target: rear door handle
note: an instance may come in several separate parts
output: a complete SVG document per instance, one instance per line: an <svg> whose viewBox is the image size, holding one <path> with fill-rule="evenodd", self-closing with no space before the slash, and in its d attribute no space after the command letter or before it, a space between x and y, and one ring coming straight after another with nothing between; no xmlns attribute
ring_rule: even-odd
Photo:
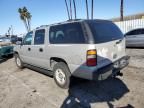
<svg viewBox="0 0 144 108"><path fill-rule="evenodd" d="M43 48L41 48L40 47L39 52L43 52Z"/></svg>
<svg viewBox="0 0 144 108"><path fill-rule="evenodd" d="M28 51L31 51L31 48L28 48Z"/></svg>

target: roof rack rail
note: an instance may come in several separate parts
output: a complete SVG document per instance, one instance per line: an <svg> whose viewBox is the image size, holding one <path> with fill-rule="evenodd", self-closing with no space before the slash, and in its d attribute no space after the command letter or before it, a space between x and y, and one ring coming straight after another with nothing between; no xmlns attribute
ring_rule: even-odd
<svg viewBox="0 0 144 108"><path fill-rule="evenodd" d="M47 27L49 25L42 25L39 27Z"/></svg>
<svg viewBox="0 0 144 108"><path fill-rule="evenodd" d="M71 20L66 20L69 21L78 21L82 19L69 19Z"/></svg>

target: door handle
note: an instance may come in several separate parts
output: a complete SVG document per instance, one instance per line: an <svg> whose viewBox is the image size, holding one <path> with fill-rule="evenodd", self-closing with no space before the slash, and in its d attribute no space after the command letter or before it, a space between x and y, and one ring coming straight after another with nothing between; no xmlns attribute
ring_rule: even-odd
<svg viewBox="0 0 144 108"><path fill-rule="evenodd" d="M31 48L28 48L28 51L31 51Z"/></svg>
<svg viewBox="0 0 144 108"><path fill-rule="evenodd" d="M43 48L40 48L39 51L42 52L43 52Z"/></svg>

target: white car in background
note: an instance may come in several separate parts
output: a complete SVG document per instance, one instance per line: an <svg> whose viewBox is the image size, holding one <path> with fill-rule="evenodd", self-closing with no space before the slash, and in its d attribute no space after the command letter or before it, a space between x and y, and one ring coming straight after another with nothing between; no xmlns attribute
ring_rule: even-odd
<svg viewBox="0 0 144 108"><path fill-rule="evenodd" d="M144 28L137 28L139 29L135 29L130 31L125 34L126 40L126 46L129 47L144 47Z"/></svg>

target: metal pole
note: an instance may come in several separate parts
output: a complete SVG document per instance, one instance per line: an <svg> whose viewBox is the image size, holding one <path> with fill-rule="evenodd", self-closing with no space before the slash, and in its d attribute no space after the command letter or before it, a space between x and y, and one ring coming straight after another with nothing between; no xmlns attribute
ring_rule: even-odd
<svg viewBox="0 0 144 108"><path fill-rule="evenodd" d="M88 5L88 1L86 0L86 9L87 15L87 19L89 19L89 14Z"/></svg>
<svg viewBox="0 0 144 108"><path fill-rule="evenodd" d="M120 9L121 7L120 11L121 15L121 21L125 20L124 19L123 15L124 11L123 12L124 6L123 7L124 3L124 0L121 0L121 4Z"/></svg>
<svg viewBox="0 0 144 108"><path fill-rule="evenodd" d="M71 6L72 0L70 0L70 16L72 21L72 4Z"/></svg>
<svg viewBox="0 0 144 108"><path fill-rule="evenodd" d="M70 16L68 6L67 0L65 0L66 7L67 9L68 18L70 21Z"/></svg>
<svg viewBox="0 0 144 108"><path fill-rule="evenodd" d="M93 19L94 7L94 1L92 0L92 6L91 10L92 8L91 13L91 19Z"/></svg>
<svg viewBox="0 0 144 108"><path fill-rule="evenodd" d="M74 8L75 15L75 19L77 19L76 5L75 0L73 0Z"/></svg>

